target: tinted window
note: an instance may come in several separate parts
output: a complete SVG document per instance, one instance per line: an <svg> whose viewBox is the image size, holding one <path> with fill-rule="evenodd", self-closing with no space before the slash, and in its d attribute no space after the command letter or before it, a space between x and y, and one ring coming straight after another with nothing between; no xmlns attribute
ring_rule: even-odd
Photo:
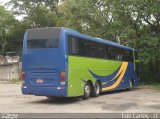
<svg viewBox="0 0 160 119"><path fill-rule="evenodd" d="M73 37L69 37L69 45L68 43L69 47L68 46L69 50L69 54L75 55L78 54L78 50L77 46L78 48L77 44L78 46L78 42L77 38Z"/></svg>
<svg viewBox="0 0 160 119"><path fill-rule="evenodd" d="M39 48L57 48L59 46L60 32L61 29L59 28L43 28L41 29L32 29L27 31L27 47L32 49Z"/></svg>
<svg viewBox="0 0 160 119"><path fill-rule="evenodd" d="M106 59L116 60L125 61L133 61L133 55L132 50L129 50L113 46L98 42L89 40L87 39L80 38L71 36L68 37L69 49L69 53L70 55L74 55L86 57L90 57Z"/></svg>
<svg viewBox="0 0 160 119"><path fill-rule="evenodd" d="M58 39L28 39L27 42L28 46L27 44L28 48L34 49L37 48L57 48L58 46Z"/></svg>

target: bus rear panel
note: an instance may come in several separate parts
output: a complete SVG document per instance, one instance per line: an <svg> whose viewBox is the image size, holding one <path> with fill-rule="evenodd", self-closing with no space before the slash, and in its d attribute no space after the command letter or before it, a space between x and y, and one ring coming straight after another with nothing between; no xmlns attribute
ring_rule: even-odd
<svg viewBox="0 0 160 119"><path fill-rule="evenodd" d="M67 70L65 64L65 54L64 50L63 37L61 33L61 29L59 28L45 28L43 29L35 29L27 30L24 37L23 46L22 67L23 72L22 73L23 82L22 89L22 93L25 94L30 94L42 96L67 96L67 77L66 72Z"/></svg>

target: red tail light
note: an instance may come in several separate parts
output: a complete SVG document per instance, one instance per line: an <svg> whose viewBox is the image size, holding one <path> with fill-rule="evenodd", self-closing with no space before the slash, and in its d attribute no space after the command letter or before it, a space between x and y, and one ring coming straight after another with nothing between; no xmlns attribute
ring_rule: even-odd
<svg viewBox="0 0 160 119"><path fill-rule="evenodd" d="M22 75L21 73L22 77L23 82L25 79L25 72L22 71Z"/></svg>
<svg viewBox="0 0 160 119"><path fill-rule="evenodd" d="M61 72L60 73L60 81L63 86L65 83L65 72L63 71Z"/></svg>

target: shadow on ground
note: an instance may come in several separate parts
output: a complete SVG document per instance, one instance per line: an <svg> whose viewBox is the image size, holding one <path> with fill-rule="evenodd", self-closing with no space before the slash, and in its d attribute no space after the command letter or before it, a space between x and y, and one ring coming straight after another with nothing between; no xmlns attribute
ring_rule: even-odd
<svg viewBox="0 0 160 119"><path fill-rule="evenodd" d="M82 101L84 101L82 97L55 97L57 98L53 97L46 97L46 99L43 99L30 102L31 103L35 103L48 104L46 103L51 104L60 104L58 105L65 104L70 104ZM111 95L112 94L121 93L125 92L139 90L137 89L134 89L130 90L122 90L112 91L100 93L102 94L99 96Z"/></svg>
<svg viewBox="0 0 160 119"><path fill-rule="evenodd" d="M102 92L101 95L113 94L126 92L139 90L139 88L133 88L135 89L127 90L126 89L113 91Z"/></svg>
<svg viewBox="0 0 160 119"><path fill-rule="evenodd" d="M31 103L35 103L33 104L37 103L40 104L38 103L45 104L60 104L58 105L65 104L70 104L78 102L84 100L80 97L73 97L75 98L71 97L65 97L53 98L55 97L52 98L48 97L50 98L46 97L46 99L38 100L30 102Z"/></svg>

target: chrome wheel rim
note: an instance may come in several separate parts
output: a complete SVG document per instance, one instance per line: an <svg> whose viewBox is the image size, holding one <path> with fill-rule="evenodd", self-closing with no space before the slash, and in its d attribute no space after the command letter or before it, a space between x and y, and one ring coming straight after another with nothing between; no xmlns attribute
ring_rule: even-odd
<svg viewBox="0 0 160 119"><path fill-rule="evenodd" d="M96 84L95 86L97 96L99 94L100 90L99 84Z"/></svg>
<svg viewBox="0 0 160 119"><path fill-rule="evenodd" d="M85 87L85 94L88 98L90 95L90 87L91 86L87 85Z"/></svg>

